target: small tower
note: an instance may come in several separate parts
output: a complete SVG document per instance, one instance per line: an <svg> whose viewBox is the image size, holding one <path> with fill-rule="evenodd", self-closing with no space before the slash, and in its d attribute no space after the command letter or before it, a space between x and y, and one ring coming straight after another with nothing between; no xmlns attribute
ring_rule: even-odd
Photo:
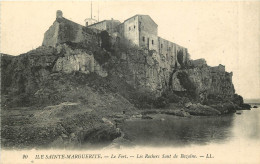
<svg viewBox="0 0 260 164"><path fill-rule="evenodd" d="M56 14L56 18L62 18L63 16L63 14L61 10L57 10Z"/></svg>
<svg viewBox="0 0 260 164"><path fill-rule="evenodd" d="M92 18L92 0L91 3L91 10L90 15L91 13L91 18L89 18L85 19L85 23L87 27L88 26L94 24L98 22L97 20Z"/></svg>
<svg viewBox="0 0 260 164"><path fill-rule="evenodd" d="M87 18L86 20L85 18L85 22L86 26L87 26L97 23L97 20L91 18Z"/></svg>

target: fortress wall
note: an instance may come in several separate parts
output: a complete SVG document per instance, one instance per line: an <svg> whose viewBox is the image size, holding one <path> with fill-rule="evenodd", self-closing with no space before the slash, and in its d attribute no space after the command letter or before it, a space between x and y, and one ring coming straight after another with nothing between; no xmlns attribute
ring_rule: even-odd
<svg viewBox="0 0 260 164"><path fill-rule="evenodd" d="M139 43L140 47L144 47L148 48L149 46L149 50L156 50L154 51L158 52L158 39L156 38L159 38L155 35L145 31L140 31L140 36Z"/></svg>
<svg viewBox="0 0 260 164"><path fill-rule="evenodd" d="M138 23L138 17L136 16L134 17L133 17L129 19L123 23L124 25L124 35L123 35L127 41L128 40L131 44L132 43L136 45L139 45L139 37L138 26L139 28Z"/></svg>
<svg viewBox="0 0 260 164"><path fill-rule="evenodd" d="M180 66L180 63L181 61L178 61L177 55L180 50L182 52L182 62L185 63L189 60L187 49L174 43L160 37L158 37L158 51L163 61L165 61L169 64L174 67L176 62L177 66Z"/></svg>
<svg viewBox="0 0 260 164"><path fill-rule="evenodd" d="M96 23L87 27L88 28L101 30L100 31L106 30L107 24L106 26L107 22L105 21L101 21L103 22Z"/></svg>
<svg viewBox="0 0 260 164"><path fill-rule="evenodd" d="M59 27L59 23L55 21L51 27L50 25L50 28L45 32L43 41L42 45L45 46L50 46L55 47L55 46L58 42Z"/></svg>
<svg viewBox="0 0 260 164"><path fill-rule="evenodd" d="M42 45L46 46L50 46L54 47L58 44L60 43L71 42L78 43L83 41L92 42L98 44L98 38L99 40L97 33L101 32L100 31L96 29L90 29L83 26L67 19L65 18L57 18L55 22L53 24L45 33L43 43Z"/></svg>
<svg viewBox="0 0 260 164"><path fill-rule="evenodd" d="M58 42L60 43L69 42L67 41L74 42L80 42L84 40L83 29L84 27L67 19L63 18L63 19L58 20L59 24L59 31Z"/></svg>
<svg viewBox="0 0 260 164"><path fill-rule="evenodd" d="M138 16L138 20L139 26L138 25L139 35L139 46L141 47L145 47L150 49L148 50L156 50L158 53L158 27L149 16L144 15L142 16Z"/></svg>
<svg viewBox="0 0 260 164"><path fill-rule="evenodd" d="M106 25L107 23L106 30L109 32L107 33L113 34L111 33L117 32L117 26L122 23L116 20L107 20L106 23L107 21Z"/></svg>
<svg viewBox="0 0 260 164"><path fill-rule="evenodd" d="M202 59L191 60L189 61L189 65L195 67L200 67L207 64L205 59L201 58Z"/></svg>

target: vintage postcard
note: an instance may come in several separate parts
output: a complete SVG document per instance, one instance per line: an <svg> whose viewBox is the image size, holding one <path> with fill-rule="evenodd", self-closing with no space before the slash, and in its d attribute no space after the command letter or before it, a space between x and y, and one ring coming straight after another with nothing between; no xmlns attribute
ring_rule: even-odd
<svg viewBox="0 0 260 164"><path fill-rule="evenodd" d="M255 164L260 163L260 44L260 1L120 1L0 1L0 17L1 87L1 163L5 164L84 163L195 163Z"/></svg>

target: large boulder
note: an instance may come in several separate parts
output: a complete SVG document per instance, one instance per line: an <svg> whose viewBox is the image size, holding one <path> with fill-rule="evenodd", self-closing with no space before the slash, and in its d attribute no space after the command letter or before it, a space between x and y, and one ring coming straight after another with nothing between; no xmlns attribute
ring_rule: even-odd
<svg viewBox="0 0 260 164"><path fill-rule="evenodd" d="M241 110L250 110L251 108L252 107L248 104L243 103L240 107L243 109Z"/></svg>
<svg viewBox="0 0 260 164"><path fill-rule="evenodd" d="M239 108L238 106L230 102L231 103L225 103L213 105L211 105L211 107L217 110L222 114L235 113Z"/></svg>
<svg viewBox="0 0 260 164"><path fill-rule="evenodd" d="M209 106L203 105L199 103L197 104L193 104L188 107L186 111L192 115L201 116L214 116L219 115L222 113L217 110Z"/></svg>
<svg viewBox="0 0 260 164"><path fill-rule="evenodd" d="M103 125L102 125L99 127L93 128L84 132L84 134L83 141L81 142L95 144L99 143L103 144L107 144L111 143L114 139L121 136L121 133L117 130L115 126Z"/></svg>
<svg viewBox="0 0 260 164"><path fill-rule="evenodd" d="M189 113L183 110L170 110L166 111L162 111L161 113L163 114L172 115L183 117L188 117L191 115Z"/></svg>

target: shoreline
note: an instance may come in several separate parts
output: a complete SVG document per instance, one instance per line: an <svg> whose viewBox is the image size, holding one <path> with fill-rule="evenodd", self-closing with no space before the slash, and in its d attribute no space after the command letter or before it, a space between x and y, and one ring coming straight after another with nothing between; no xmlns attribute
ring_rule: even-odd
<svg viewBox="0 0 260 164"><path fill-rule="evenodd" d="M170 104L170 107L163 109L137 109L133 111L123 111L113 112L112 114L104 113L100 110L95 111L83 109L79 106L82 104L74 103L67 103L69 102L54 106L46 107L42 109L40 108L32 110L32 107L7 109L2 110L2 113L5 119L2 123L2 147L5 148L41 148L42 146L46 148L67 148L84 147L84 145L99 145L103 143L108 146L112 144L118 148L118 143L126 143L127 145L131 145L129 141L125 138L124 133L121 128L125 121L132 120L132 121L139 120L157 119L157 115L164 115L175 116L180 118L203 117L216 117L229 114L233 114L240 110L236 110L232 109L219 111L218 110L208 106L199 104L190 104L185 106L178 104ZM69 114L72 109L75 115ZM160 118L160 121L164 121L164 118ZM35 134L35 138L29 138Z"/></svg>

